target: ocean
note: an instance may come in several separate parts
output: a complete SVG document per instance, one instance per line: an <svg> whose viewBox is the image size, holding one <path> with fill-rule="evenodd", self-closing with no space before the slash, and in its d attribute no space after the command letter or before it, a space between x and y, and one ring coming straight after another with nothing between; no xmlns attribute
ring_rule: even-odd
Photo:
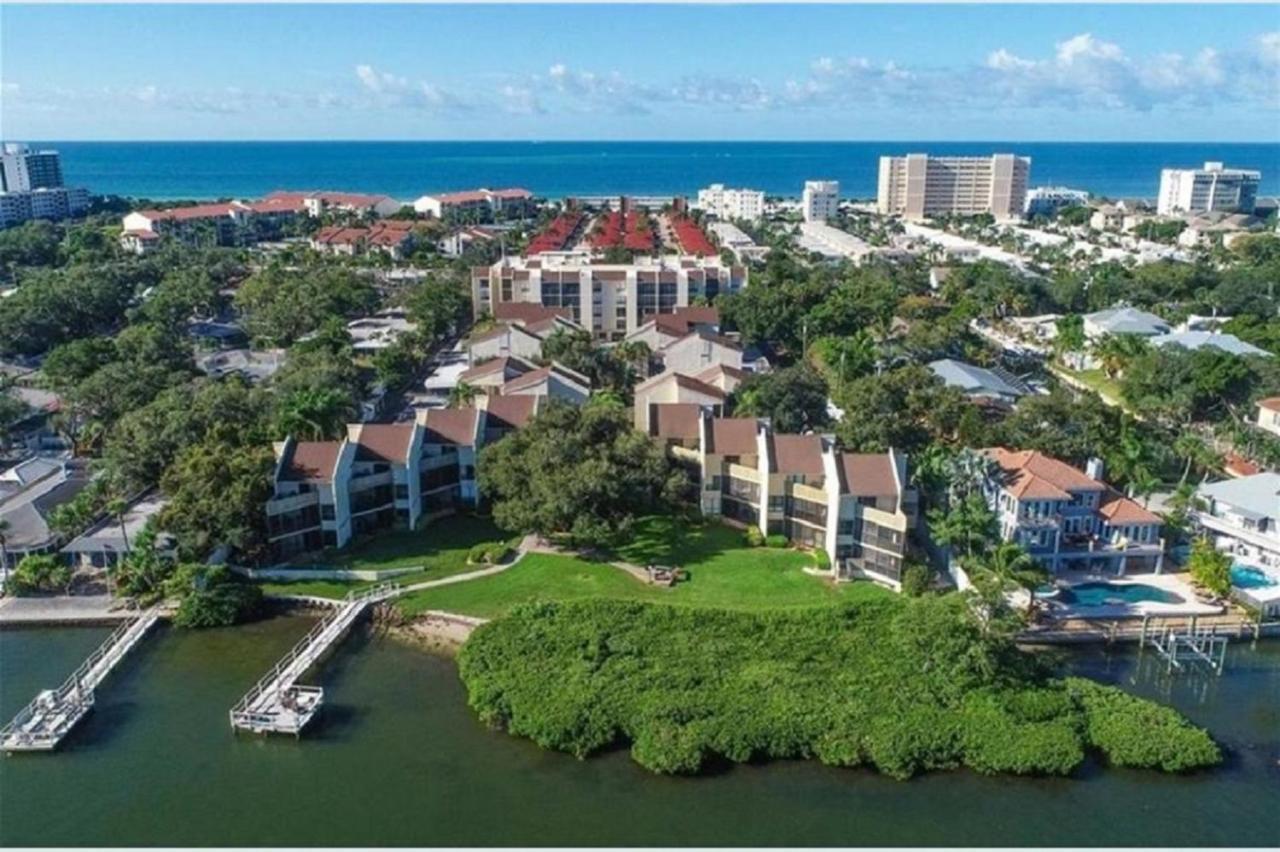
<svg viewBox="0 0 1280 852"><path fill-rule="evenodd" d="M545 197L616 194L690 195L713 181L764 190L768 194L798 196L805 179L837 179L845 197L874 198L879 156L923 151L935 155L985 155L1004 151L1032 157L1031 186L1063 185L1110 197L1155 197L1162 167L1195 167L1214 159L1233 167L1262 170L1262 195L1280 195L1280 143L769 142L45 142L37 144L61 150L66 181L99 194L115 194L160 200L256 197L277 189L366 191L409 200L425 193L487 187L521 186Z"/></svg>

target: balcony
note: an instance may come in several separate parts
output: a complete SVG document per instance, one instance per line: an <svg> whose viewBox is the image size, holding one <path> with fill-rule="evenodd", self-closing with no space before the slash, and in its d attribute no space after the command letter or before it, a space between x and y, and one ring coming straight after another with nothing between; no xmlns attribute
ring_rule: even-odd
<svg viewBox="0 0 1280 852"><path fill-rule="evenodd" d="M318 504L318 494L313 491L289 496L271 498L266 505L266 511L269 516L290 513Z"/></svg>
<svg viewBox="0 0 1280 852"><path fill-rule="evenodd" d="M1258 548L1272 552L1280 552L1280 532L1274 533L1265 533L1252 529L1248 529L1240 525L1219 517L1211 515L1205 512L1194 512L1193 516L1196 522L1206 529L1221 535L1232 537Z"/></svg>

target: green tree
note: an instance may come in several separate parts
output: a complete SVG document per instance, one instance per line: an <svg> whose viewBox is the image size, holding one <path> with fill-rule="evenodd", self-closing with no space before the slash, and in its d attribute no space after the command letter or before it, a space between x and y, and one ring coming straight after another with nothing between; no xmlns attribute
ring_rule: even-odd
<svg viewBox="0 0 1280 852"><path fill-rule="evenodd" d="M963 558L967 563L981 557L998 537L999 533L996 517L981 494L975 492L963 497L948 509L936 508L930 511L927 517L931 535L937 543L962 552Z"/></svg>
<svg viewBox="0 0 1280 852"><path fill-rule="evenodd" d="M229 626L255 617L261 606L262 596L261 588L235 575L224 566L186 563L178 566L164 585L166 593L179 601L173 616L173 624L185 628L203 628Z"/></svg>
<svg viewBox="0 0 1280 852"><path fill-rule="evenodd" d="M573 406L555 401L524 428L483 449L478 467L481 491L492 501L494 520L505 529L562 537L576 546L600 546L612 542L641 515L668 508L688 492L688 479L670 460L659 445L633 427L629 411L611 406Z"/></svg>
<svg viewBox="0 0 1280 852"><path fill-rule="evenodd" d="M294 391L278 401L275 417L275 433L280 436L292 435L301 440L316 441L339 439L345 434L347 423L353 419L355 412L349 397L337 389L314 389L307 388Z"/></svg>
<svg viewBox="0 0 1280 852"><path fill-rule="evenodd" d="M976 583L989 585L997 593L1018 589L1025 591L1028 598L1027 615L1033 614L1037 601L1035 591L1048 582L1049 574L1039 562L1016 542L1000 542L985 555L975 560L972 565Z"/></svg>
<svg viewBox="0 0 1280 852"><path fill-rule="evenodd" d="M1202 537L1193 542L1188 564L1189 574L1195 583L1216 597L1225 598L1231 592L1231 579L1230 570L1232 562L1231 557L1216 550L1208 539Z"/></svg>
<svg viewBox="0 0 1280 852"><path fill-rule="evenodd" d="M451 388L447 397L447 406L451 408L463 408L471 406L475 399L481 392L480 388L461 381Z"/></svg>
<svg viewBox="0 0 1280 852"><path fill-rule="evenodd" d="M220 544L230 545L251 562L265 555L266 536L264 506L272 491L271 476L275 460L269 446L236 446L212 440L190 446L181 452L161 479L161 486L169 501L157 519L157 526L175 536L182 554L201 557Z"/></svg>
<svg viewBox="0 0 1280 852"><path fill-rule="evenodd" d="M799 433L826 427L830 421L827 406L827 386L821 375L805 364L769 372L752 374L733 392L730 402L734 416L770 417L774 430L779 433Z"/></svg>

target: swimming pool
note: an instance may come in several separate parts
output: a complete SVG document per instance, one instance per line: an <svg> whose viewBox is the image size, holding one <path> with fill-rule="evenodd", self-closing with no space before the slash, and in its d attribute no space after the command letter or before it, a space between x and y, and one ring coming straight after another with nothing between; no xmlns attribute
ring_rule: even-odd
<svg viewBox="0 0 1280 852"><path fill-rule="evenodd" d="M1084 607L1094 607L1108 605L1122 605L1147 602L1174 604L1185 602L1182 597L1170 591L1142 583L1127 583L1121 584L1102 582L1087 582L1060 589L1057 600L1063 603Z"/></svg>
<svg viewBox="0 0 1280 852"><path fill-rule="evenodd" d="M1266 572L1254 567L1237 564L1231 567L1230 571L1232 586L1243 589L1254 589L1271 587L1278 584Z"/></svg>

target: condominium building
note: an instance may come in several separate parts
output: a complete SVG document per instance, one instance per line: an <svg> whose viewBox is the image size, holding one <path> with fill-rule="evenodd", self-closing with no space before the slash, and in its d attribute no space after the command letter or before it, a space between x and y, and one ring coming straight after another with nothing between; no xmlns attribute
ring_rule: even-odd
<svg viewBox="0 0 1280 852"><path fill-rule="evenodd" d="M1087 191L1058 186L1035 187L1027 192L1023 213L1027 220L1041 215L1052 219L1060 210L1070 207L1087 205L1090 197Z"/></svg>
<svg viewBox="0 0 1280 852"><path fill-rule="evenodd" d="M648 434L664 442L673 458L686 466L700 493L699 504L702 514L757 528L766 534L783 534L794 544L827 553L833 579L869 578L899 589L909 530L915 525L917 508L916 493L907 484L907 459L902 453L854 454L837 451L830 436L775 434L767 419L715 417L715 407L686 402L649 405L646 424ZM714 397L702 383L690 392Z"/></svg>
<svg viewBox="0 0 1280 852"><path fill-rule="evenodd" d="M80 188L57 187L53 188L40 188L28 191L0 192L0 227L7 227L31 220L43 220L56 221L80 215L89 209L89 196L87 190Z"/></svg>
<svg viewBox="0 0 1280 852"><path fill-rule="evenodd" d="M511 188L495 190L483 188L477 190L421 196L412 204L417 213L438 218L476 222L492 221L497 218L515 218L530 215L534 209L532 192L521 188Z"/></svg>
<svg viewBox="0 0 1280 852"><path fill-rule="evenodd" d="M765 198L763 191L741 188L734 189L726 188L724 184L713 184L699 191L697 201L698 208L722 220L740 219L755 222L763 218Z"/></svg>
<svg viewBox="0 0 1280 852"><path fill-rule="evenodd" d="M805 181L802 193L802 214L805 222L823 222L835 216L838 211L840 186L838 181L830 180Z"/></svg>
<svg viewBox="0 0 1280 852"><path fill-rule="evenodd" d="M995 512L1003 539L1019 543L1051 573L1067 570L1094 571L1103 570L1122 575L1129 571L1161 572L1163 561L1162 519L1110 487L1103 480L1102 461L1091 459L1087 473L1037 451L1011 451L1002 447L982 451L995 464L982 485L989 507Z"/></svg>
<svg viewBox="0 0 1280 852"><path fill-rule="evenodd" d="M723 293L736 293L748 284L746 267L725 264L717 257L664 256L639 258L632 263L606 263L585 252L544 252L536 256L505 258L491 266L473 268L471 278L474 315L498 315L503 304L526 303L567 310L568 318L590 331L599 340L617 340L641 327L652 315L671 314L700 297L709 301Z"/></svg>
<svg viewBox="0 0 1280 852"><path fill-rule="evenodd" d="M877 203L880 214L899 215L912 221L944 215L972 216L987 213L999 220L1020 219L1024 209L1030 169L1030 158L998 153L989 157L934 157L918 153L899 157L887 156L880 158Z"/></svg>
<svg viewBox="0 0 1280 852"><path fill-rule="evenodd" d="M421 521L478 503L475 468L477 449L484 441L488 425L487 400L480 400L477 408L420 411L416 422L391 424L352 424L342 441L302 442L290 438L275 444L276 464L273 477L273 494L265 506L271 550L275 559L285 559L294 553L347 545L354 536L393 526L415 528ZM532 411L538 401L522 404Z"/></svg>
<svg viewBox="0 0 1280 852"><path fill-rule="evenodd" d="M6 143L0 156L0 192L29 192L34 190L59 188L64 186L59 152L52 150L33 151L23 143Z"/></svg>
<svg viewBox="0 0 1280 852"><path fill-rule="evenodd" d="M1156 211L1161 215L1173 215L1186 213L1233 212L1250 213L1254 210L1261 173L1256 170L1227 169L1222 162L1206 162L1203 169L1162 169Z"/></svg>

